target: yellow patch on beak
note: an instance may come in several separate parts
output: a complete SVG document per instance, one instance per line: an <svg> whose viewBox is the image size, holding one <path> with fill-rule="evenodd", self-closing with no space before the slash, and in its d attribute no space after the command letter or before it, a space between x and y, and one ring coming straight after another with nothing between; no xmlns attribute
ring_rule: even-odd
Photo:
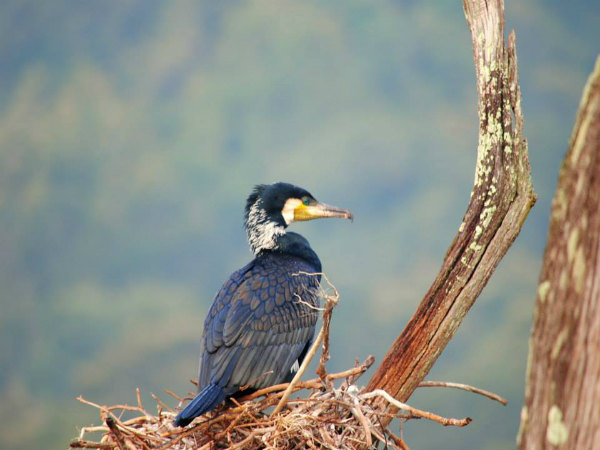
<svg viewBox="0 0 600 450"><path fill-rule="evenodd" d="M305 221L318 218L315 214L314 208L312 205L306 206L301 202L294 210L294 221Z"/></svg>

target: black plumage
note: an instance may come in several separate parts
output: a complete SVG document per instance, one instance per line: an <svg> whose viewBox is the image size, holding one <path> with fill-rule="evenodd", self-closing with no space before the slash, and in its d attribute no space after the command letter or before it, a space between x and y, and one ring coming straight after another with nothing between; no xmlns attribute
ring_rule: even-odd
<svg viewBox="0 0 600 450"><path fill-rule="evenodd" d="M292 221L329 217L353 218L349 211L325 205L316 201L312 195L303 189L286 183L257 186L247 199L245 221L250 244L255 254L255 259L231 275L218 292L205 320L201 344L198 394L175 419L175 425L185 426L198 416L213 409L226 398L238 394L243 387L244 392L291 380L311 344L318 315L316 308L319 304L318 289L320 281L321 262L305 238L296 233L285 231Z"/></svg>

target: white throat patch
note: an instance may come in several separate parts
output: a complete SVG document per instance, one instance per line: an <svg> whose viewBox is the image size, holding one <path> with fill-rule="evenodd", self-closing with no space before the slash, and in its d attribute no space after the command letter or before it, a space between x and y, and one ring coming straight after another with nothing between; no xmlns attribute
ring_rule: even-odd
<svg viewBox="0 0 600 450"><path fill-rule="evenodd" d="M294 212L297 207L302 203L300 199L294 198L289 198L286 202L282 210L282 215L286 223L286 225L290 225L294 220Z"/></svg>
<svg viewBox="0 0 600 450"><path fill-rule="evenodd" d="M265 212L260 206L261 201L259 198L251 207L248 214L247 225L249 243L254 253L257 254L262 250L275 248L276 243L276 236L285 234L285 228L275 222L269 220Z"/></svg>

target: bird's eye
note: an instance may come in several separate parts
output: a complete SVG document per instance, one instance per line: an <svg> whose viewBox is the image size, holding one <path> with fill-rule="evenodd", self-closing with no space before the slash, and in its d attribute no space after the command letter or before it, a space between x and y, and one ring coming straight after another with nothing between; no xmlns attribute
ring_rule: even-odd
<svg viewBox="0 0 600 450"><path fill-rule="evenodd" d="M310 200L308 196L303 196L301 199L301 200L303 204L303 205L308 206L310 202Z"/></svg>

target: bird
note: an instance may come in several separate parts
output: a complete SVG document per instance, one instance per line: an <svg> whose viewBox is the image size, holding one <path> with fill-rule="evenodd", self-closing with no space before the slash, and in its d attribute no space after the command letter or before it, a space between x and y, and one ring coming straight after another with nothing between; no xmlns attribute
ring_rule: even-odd
<svg viewBox="0 0 600 450"><path fill-rule="evenodd" d="M322 271L321 261L306 239L298 233L288 231L287 227L294 222L325 218L340 218L353 220L353 215L349 210L327 205L318 201L306 190L289 183L257 184L246 200L244 222L249 244L255 259L231 275L218 291L205 319L202 333L197 396L175 417L174 426L185 427L197 417L216 408L225 399L291 380L299 368L312 343L318 315L320 275Z"/></svg>

